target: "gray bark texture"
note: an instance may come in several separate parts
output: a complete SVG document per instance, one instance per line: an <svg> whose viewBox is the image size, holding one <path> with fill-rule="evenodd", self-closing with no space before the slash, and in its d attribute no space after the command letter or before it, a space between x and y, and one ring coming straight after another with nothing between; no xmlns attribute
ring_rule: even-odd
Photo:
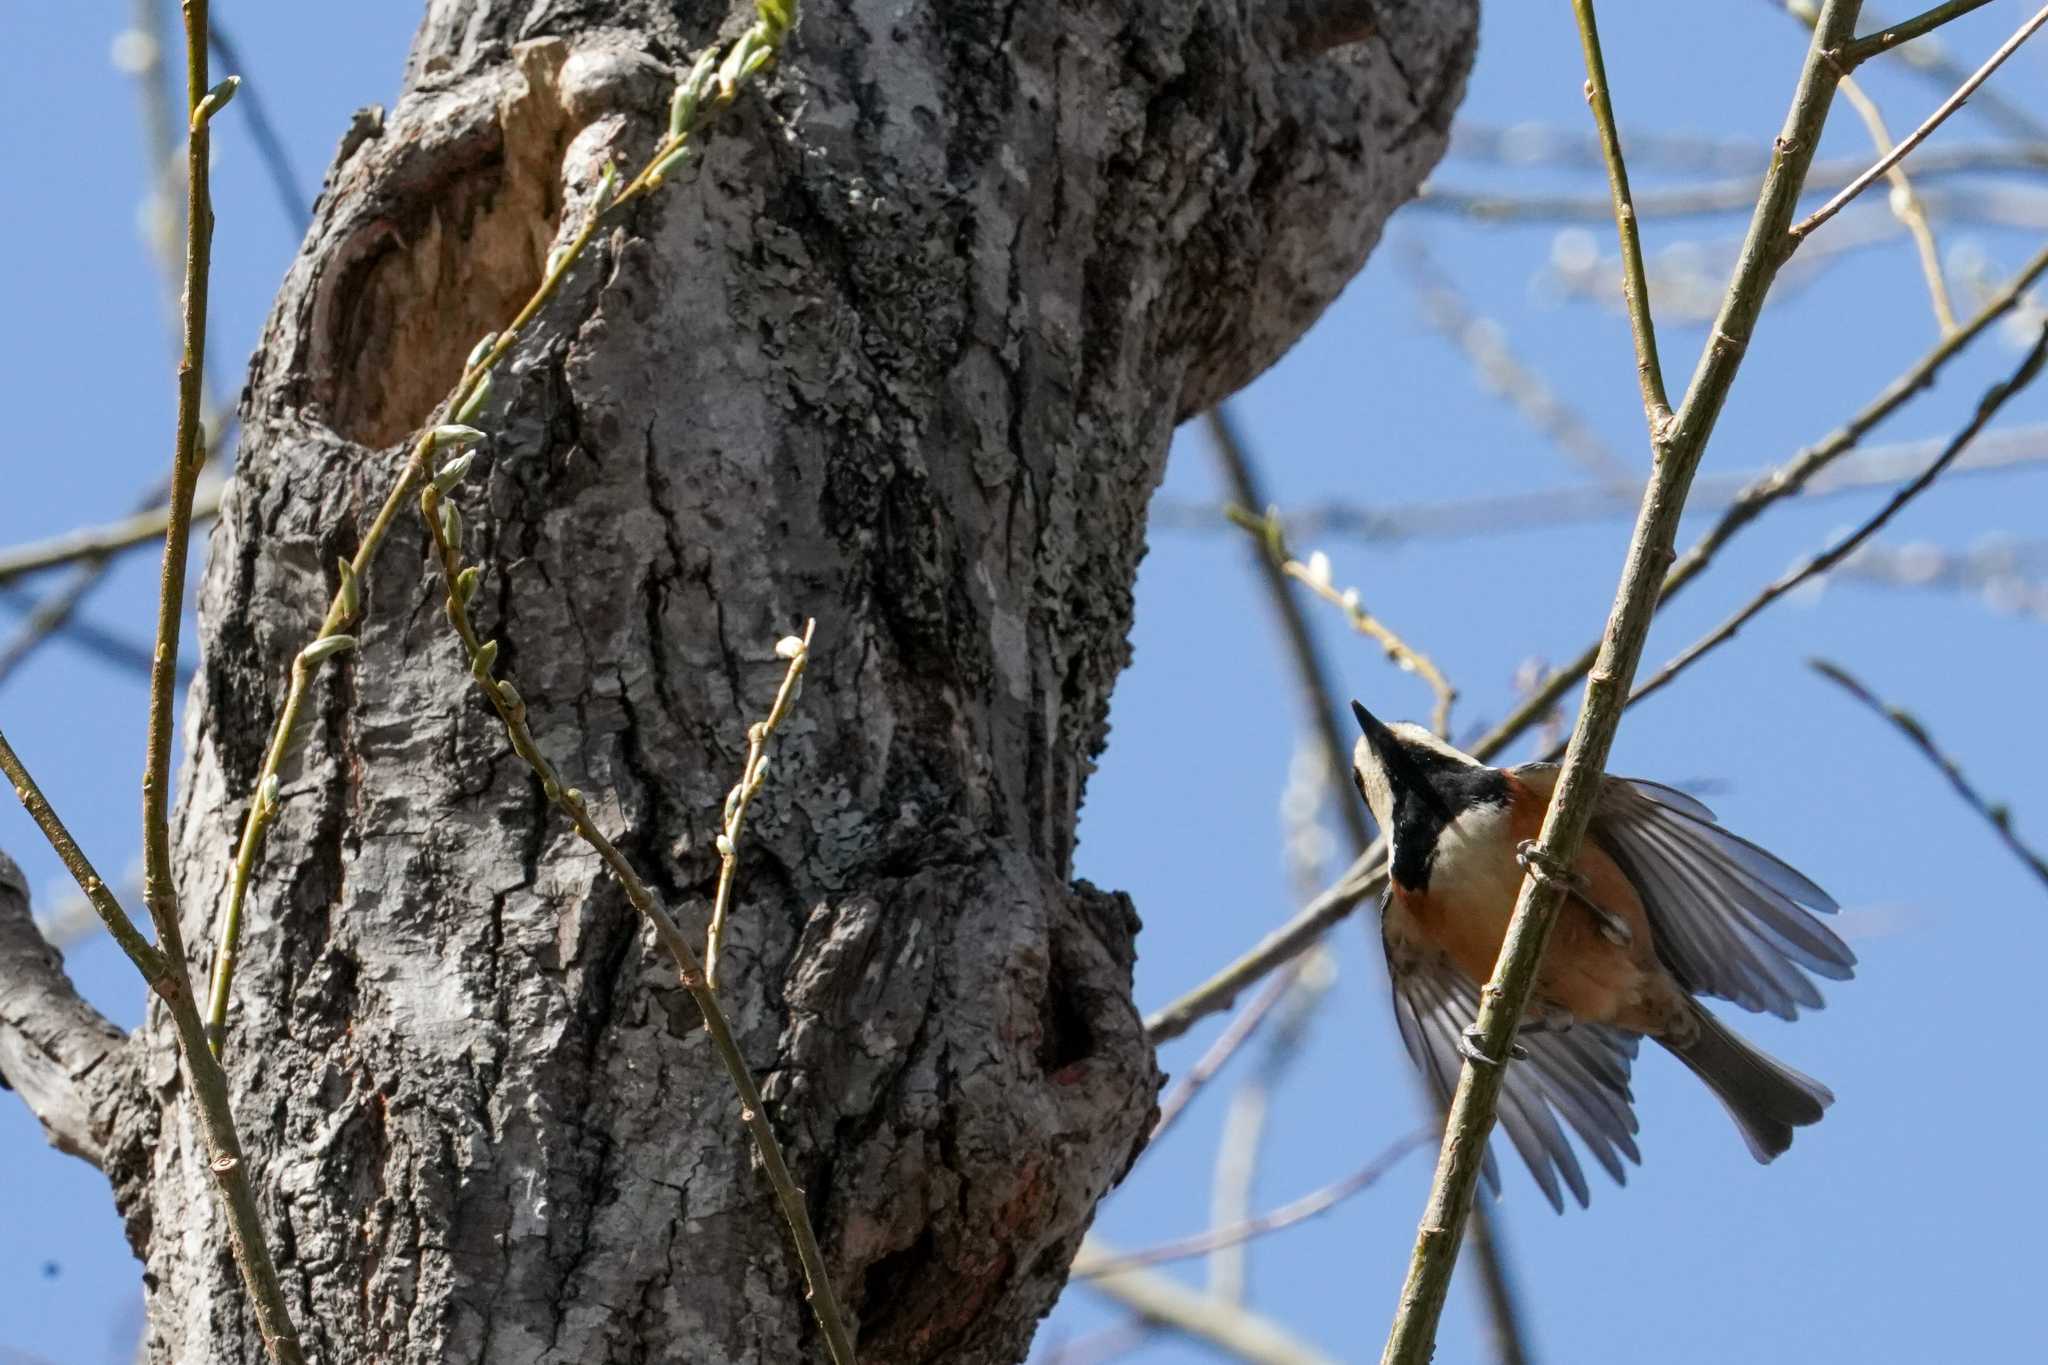
<svg viewBox="0 0 2048 1365"><path fill-rule="evenodd" d="M1174 425L1267 367L1334 298L1440 154L1474 46L1474 0L889 0L807 0L779 67L722 120L688 173L605 233L497 377L486 465L458 493L484 578L474 614L526 699L539 740L687 928L702 927L716 878L719 810L782 672L773 641L819 619L808 683L747 824L722 993L808 1200L867 1362L1018 1361L1094 1210L1142 1146L1160 1080L1130 995L1138 919L1128 898L1071 879L1077 815L1127 643L1147 509ZM252 894L226 1057L252 1173L308 1351L316 1360L397 1362L794 1361L822 1358L794 1254L693 1006L643 924L544 800L466 676L415 515L405 517L365 586L361 650L325 667ZM178 858L188 940L206 955L285 673L404 456L400 443L450 386L474 340L508 319L584 212L606 156L636 166L659 136L677 69L751 16L688 0L431 0L393 113L357 119L266 331L244 401L242 454L199 594L204 662L189 709ZM121 1112L92 1126L149 1286L152 1360L260 1361L161 1008L130 1047Z"/></svg>

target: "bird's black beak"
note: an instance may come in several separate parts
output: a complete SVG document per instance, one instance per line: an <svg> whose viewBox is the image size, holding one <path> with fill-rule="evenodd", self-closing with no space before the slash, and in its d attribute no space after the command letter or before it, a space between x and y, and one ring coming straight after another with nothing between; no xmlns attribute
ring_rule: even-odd
<svg viewBox="0 0 2048 1365"><path fill-rule="evenodd" d="M1357 701L1353 699L1351 706L1354 716L1370 746L1383 762L1387 762L1396 754L1396 740L1389 730Z"/></svg>

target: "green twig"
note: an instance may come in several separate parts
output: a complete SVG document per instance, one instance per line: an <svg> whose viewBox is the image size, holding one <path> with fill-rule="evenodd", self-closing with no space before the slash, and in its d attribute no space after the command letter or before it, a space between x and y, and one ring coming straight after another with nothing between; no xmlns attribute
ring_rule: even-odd
<svg viewBox="0 0 2048 1365"><path fill-rule="evenodd" d="M1585 92L1596 126L1609 182L1623 265L1623 293L1636 353L1640 388L1653 447L1661 448L1673 417L1659 360L1640 235L1598 34L1592 0L1572 0L1587 73Z"/></svg>
<svg viewBox="0 0 2048 1365"><path fill-rule="evenodd" d="M768 743L795 703L809 656L815 622L807 620L802 637L788 636L777 643L777 656L788 660L785 676L767 716L747 727L748 751L741 777L727 795L722 815L722 828L715 844L720 856L720 871L706 940L705 973L709 988L717 990L724 932L737 870L738 849L747 810L765 780L768 764Z"/></svg>
<svg viewBox="0 0 2048 1365"><path fill-rule="evenodd" d="M280 1365L298 1365L303 1356L266 1242L232 1114L225 1076L207 1047L193 997L179 919L179 904L170 856L168 805L177 664L194 493L207 453L202 421L204 363L213 219L210 201L210 120L234 95L237 77L209 87L207 0L182 0L186 66L187 182L185 277L176 430L150 692L147 756L143 784L144 894L163 966L151 983L168 1007L197 1107L210 1167L227 1209L231 1247L254 1310L267 1354ZM104 883L80 858L80 887L90 897L104 893Z"/></svg>
<svg viewBox="0 0 2048 1365"><path fill-rule="evenodd" d="M1633 532L1620 582L1532 865L1569 868L1577 855L1662 586L1687 492L1741 361L1770 285L1786 256L1782 244L1841 73L1829 53L1850 37L1861 0L1830 0L1823 8L1734 276L1684 401L1671 423ZM1464 1063L1451 1105L1437 1170L1382 1360L1383 1365L1421 1365L1428 1361L1494 1120L1512 1039L1535 988L1537 969L1562 897L1563 883L1548 875L1524 877L1492 977L1481 992L1475 1044L1492 1064Z"/></svg>
<svg viewBox="0 0 2048 1365"><path fill-rule="evenodd" d="M1922 723L1913 714L1884 702L1848 671L1825 659L1809 659L1809 666L1886 720L1939 770L1968 806L1990 825L2003 843L2044 885L2048 885L2048 861L2021 840L2012 828L2010 810L2004 803L1987 800L1966 778L1956 761L1938 747Z"/></svg>

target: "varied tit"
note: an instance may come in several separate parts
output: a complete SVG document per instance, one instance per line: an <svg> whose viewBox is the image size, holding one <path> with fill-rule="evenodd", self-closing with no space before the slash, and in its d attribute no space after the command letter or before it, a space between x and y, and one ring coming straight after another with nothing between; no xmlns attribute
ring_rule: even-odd
<svg viewBox="0 0 2048 1365"><path fill-rule="evenodd" d="M1561 882L1567 887L1501 1094L1499 1120L1553 1205L1561 1209L1560 1177L1582 1207L1589 1201L1586 1179L1558 1120L1568 1125L1618 1184L1624 1181L1623 1158L1640 1163L1629 1079L1639 1037L1649 1037L1677 1056L1722 1101L1758 1162L1768 1162L1790 1145L1794 1128L1816 1123L1834 1097L1825 1086L1763 1054L1728 1030L1694 998L1704 994L1789 1019L1824 1002L1806 973L1843 981L1851 976L1855 955L1811 911L1832 912L1837 904L1803 874L1721 827L1698 800L1657 783L1607 776L1581 852ZM1415 724L1384 725L1354 701L1362 736L1355 749L1353 778L1389 844L1389 885L1381 921L1399 1028L1409 1053L1447 1105L1464 1056L1495 1065L1474 1047L1479 984L1490 978L1560 770L1552 764L1489 768ZM1499 1189L1490 1154L1486 1181Z"/></svg>

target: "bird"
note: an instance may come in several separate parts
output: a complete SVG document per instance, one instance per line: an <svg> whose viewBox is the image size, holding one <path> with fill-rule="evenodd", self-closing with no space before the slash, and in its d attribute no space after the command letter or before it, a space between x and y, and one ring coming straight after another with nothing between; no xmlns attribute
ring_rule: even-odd
<svg viewBox="0 0 2048 1365"><path fill-rule="evenodd" d="M1499 1105L1500 1124L1553 1207L1562 1212L1567 1188L1581 1208L1591 1201L1586 1175L1564 1129L1568 1126L1618 1185L1640 1157L1630 1080L1640 1038L1650 1038L1677 1057L1721 1101L1757 1162L1768 1163L1790 1147L1794 1129L1817 1123L1834 1098L1829 1088L1743 1041L1700 1002L1703 995L1790 1020L1824 1003L1810 976L1848 981L1857 959L1818 917L1839 907L1818 885L1773 855L1720 826L1710 809L1686 793L1652 781L1604 775L1583 846L1569 869L1549 866L1535 844L1561 769L1547 762L1492 768L1412 723L1383 724L1355 700L1354 782L1388 843L1388 883L1380 917L1398 1028L1409 1055L1447 1107L1463 1060L1507 1067ZM1523 878L1544 875L1567 887L1511 1057L1492 1059L1476 1046L1479 985L1490 979ZM1489 1151L1484 1179L1497 1195L1500 1176Z"/></svg>

